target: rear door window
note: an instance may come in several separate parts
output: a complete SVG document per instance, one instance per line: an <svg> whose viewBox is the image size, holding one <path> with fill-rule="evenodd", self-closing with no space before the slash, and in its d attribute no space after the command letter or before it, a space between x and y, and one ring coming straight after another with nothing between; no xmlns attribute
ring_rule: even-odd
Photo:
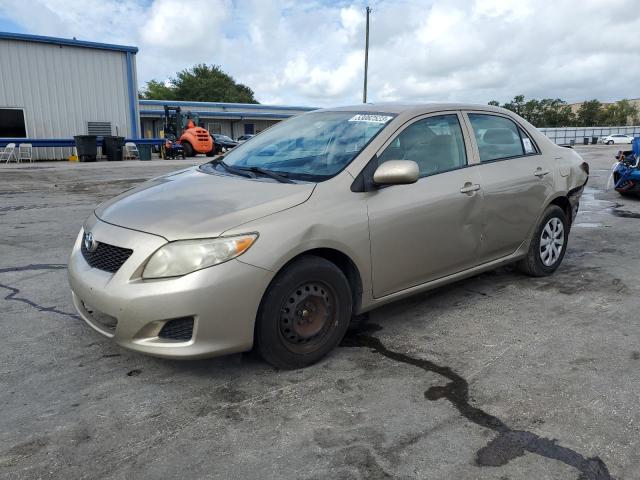
<svg viewBox="0 0 640 480"><path fill-rule="evenodd" d="M468 116L473 129L480 156L480 161L485 162L534 154L538 153L535 145L529 136L511 120L507 118L494 115L486 114L469 113Z"/></svg>

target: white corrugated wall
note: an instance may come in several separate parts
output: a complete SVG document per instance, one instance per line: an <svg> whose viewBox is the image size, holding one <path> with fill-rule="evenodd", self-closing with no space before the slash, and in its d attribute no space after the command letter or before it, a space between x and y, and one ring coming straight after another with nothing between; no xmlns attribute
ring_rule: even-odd
<svg viewBox="0 0 640 480"><path fill-rule="evenodd" d="M53 138L69 139L78 134L86 134L88 121L107 121L112 123L112 133L130 137L132 132L127 73L127 52L115 51L13 40L0 39L0 107L18 107L24 109L27 137L36 139ZM36 158L66 158L71 153L69 148L41 148L33 150ZM133 86L137 85L135 75L135 55L133 55ZM134 104L137 110L137 91Z"/></svg>

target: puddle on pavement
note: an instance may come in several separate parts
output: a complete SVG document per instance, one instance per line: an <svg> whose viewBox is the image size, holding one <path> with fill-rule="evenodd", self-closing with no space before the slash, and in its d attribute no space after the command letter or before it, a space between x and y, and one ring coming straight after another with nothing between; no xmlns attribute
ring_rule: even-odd
<svg viewBox="0 0 640 480"><path fill-rule="evenodd" d="M617 208L612 208L608 210L608 214L609 213L617 217L623 218L627 218L640 219L640 213L634 212L628 210L624 210Z"/></svg>
<svg viewBox="0 0 640 480"><path fill-rule="evenodd" d="M621 208L625 205L613 201L596 199L596 195L603 191L590 187L586 187L580 201L580 207L574 227L587 228L597 228L607 226L600 222L591 221L593 216L604 214L611 215L621 218L625 218L640 219L640 212L636 212Z"/></svg>
<svg viewBox="0 0 640 480"><path fill-rule="evenodd" d="M580 207L578 215L590 213L600 213L609 208L614 208L620 206L611 201L596 199L596 194L601 193L603 191L590 187L585 187L585 188L580 200Z"/></svg>

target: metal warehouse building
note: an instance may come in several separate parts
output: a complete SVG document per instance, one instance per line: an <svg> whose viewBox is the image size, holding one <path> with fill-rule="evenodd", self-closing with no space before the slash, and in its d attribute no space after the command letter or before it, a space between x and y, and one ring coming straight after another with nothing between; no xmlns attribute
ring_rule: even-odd
<svg viewBox="0 0 640 480"><path fill-rule="evenodd" d="M119 135L133 141L160 137L162 133L164 105L179 106L200 116L200 120L211 133L222 133L234 138L247 133L258 133L279 121L312 109L304 107L202 102L181 102L157 100L138 100L136 68L137 47L22 34L0 32L0 147L10 143L31 143L34 148L34 159L64 159L71 155L74 135Z"/></svg>
<svg viewBox="0 0 640 480"><path fill-rule="evenodd" d="M164 105L179 106L185 111L190 111L199 115L200 121L210 133L221 133L235 139L244 134L255 134L286 118L308 111L314 108L295 106L273 106L257 104L242 104L207 102L168 101L158 100L139 100L139 106L142 129L142 133L145 138L158 137L162 131L163 123Z"/></svg>
<svg viewBox="0 0 640 480"><path fill-rule="evenodd" d="M23 138L15 142L30 142L36 147L48 147L34 149L34 158L66 158L71 149L61 147L69 144L75 134L117 135L133 138L139 137L136 67L135 62L136 47L113 45L56 38L0 32L0 139L13 138Z"/></svg>

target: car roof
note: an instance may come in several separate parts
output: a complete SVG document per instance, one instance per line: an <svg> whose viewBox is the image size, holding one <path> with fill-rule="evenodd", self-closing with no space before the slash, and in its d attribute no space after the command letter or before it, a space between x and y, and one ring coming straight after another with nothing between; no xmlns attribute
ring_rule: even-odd
<svg viewBox="0 0 640 480"><path fill-rule="evenodd" d="M375 112L385 112L398 114L405 113L417 115L446 110L476 110L507 114L513 113L503 108L489 105L466 103L442 102L426 102L422 103L404 102L378 102L376 103L359 104L323 109L318 111L344 111Z"/></svg>

